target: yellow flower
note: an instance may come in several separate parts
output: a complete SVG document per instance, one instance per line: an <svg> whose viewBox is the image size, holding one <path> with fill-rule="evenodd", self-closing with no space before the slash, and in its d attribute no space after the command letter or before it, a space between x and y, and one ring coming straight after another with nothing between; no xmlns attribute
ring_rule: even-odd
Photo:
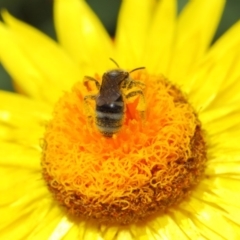
<svg viewBox="0 0 240 240"><path fill-rule="evenodd" d="M224 6L224 0L200 0L190 1L178 18L176 15L176 0L141 0L123 1L120 13L116 36L113 43L95 16L83 0L56 0L54 5L56 29L61 46L31 27L11 17L7 12L3 12L3 17L6 24L0 23L0 60L11 75L18 90L28 96L4 92L0 92L0 174L1 178L0 191L0 239L168 239L240 239L240 205L238 200L240 196L240 150L239 146L240 126L240 71L240 22L237 23L209 49L210 44ZM102 176L98 175L100 165L93 162L95 156L97 162L107 156L114 157L111 181L120 179L113 174L121 168L122 158L126 164L135 158L138 170L145 172L136 181L145 181L149 169L138 160L157 160L160 154L170 153L179 161L182 157L200 159L199 167L183 164L181 170L191 169L186 177L181 171L177 173L179 177L178 188L169 188L169 194L165 200L165 213L155 213L149 217L126 225L88 220L82 211L80 217L68 215L56 201L46 185L53 191L58 201L73 210L68 193L72 191L71 179L78 171L89 176L84 179L94 178L92 182L99 184L99 191L102 190ZM82 80L85 75L99 79L99 75L112 68L112 63L108 57L114 58L122 68L131 70L142 66L146 67L146 71L135 71L132 75L135 80L140 79L146 86L146 123L134 110L137 104L135 100L127 105L126 122L120 133L109 139L103 137L89 126L83 111L83 85ZM207 147L207 160L204 175L201 177L205 156L205 144L200 131L201 125L205 132L204 136ZM166 118L161 115L167 112L169 128L162 136L157 134L166 123ZM199 182L186 199L184 193L185 183L189 183L191 187ZM89 215L93 214L97 219L98 208L86 210ZM171 202L176 203L172 190L182 200L173 206ZM156 145L167 137L167 147ZM114 213L117 217L129 207L124 207ZM80 161L83 169L77 168L71 164ZM90 167L96 171L92 176L87 168L90 160ZM72 185L78 185L83 179L73 179ZM78 145L71 145L71 139L81 140ZM176 151L169 148L173 141L178 147ZM86 182L85 191L92 190L92 186ZM114 220L112 211L105 215ZM153 154L150 159L148 150L152 147ZM98 193L94 200L106 195ZM174 85L167 82L163 75L169 79ZM169 171L169 178L176 176ZM167 161L161 169L165 166L170 169ZM119 193L116 188L110 193ZM183 94L173 85L179 86ZM53 117L51 114L55 103ZM194 107L194 111L188 102ZM106 205L113 211L110 205Z"/></svg>

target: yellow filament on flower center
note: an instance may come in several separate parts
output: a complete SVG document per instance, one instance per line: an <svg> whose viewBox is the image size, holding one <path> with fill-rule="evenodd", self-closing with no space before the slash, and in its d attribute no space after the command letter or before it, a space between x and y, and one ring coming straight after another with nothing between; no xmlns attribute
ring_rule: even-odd
<svg viewBox="0 0 240 240"><path fill-rule="evenodd" d="M188 195L192 189L200 180L203 172L206 159L206 150L200 123L194 110L180 91L162 76L151 76L141 71L131 73L133 79L143 81L146 85L145 97L146 101L146 119L143 124L136 109L137 99L126 105L125 119L122 129L112 138L106 138L101 135L94 126L89 127L83 106L83 98L86 92L82 82L77 83L70 92L65 93L55 106L52 120L48 124L44 138L43 155L42 159L43 175L50 190L60 204L64 206L71 214L104 222L115 222L125 224L138 221L154 213L163 211L176 204Z"/></svg>

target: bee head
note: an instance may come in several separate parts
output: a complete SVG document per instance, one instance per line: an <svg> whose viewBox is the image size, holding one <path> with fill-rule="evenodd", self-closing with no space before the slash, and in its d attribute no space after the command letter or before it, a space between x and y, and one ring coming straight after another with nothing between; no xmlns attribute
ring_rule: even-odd
<svg viewBox="0 0 240 240"><path fill-rule="evenodd" d="M105 78L110 80L109 81L113 82L117 84L120 84L129 77L129 73L128 72L121 69L114 69L109 71L105 73L104 72L103 79Z"/></svg>
<svg viewBox="0 0 240 240"><path fill-rule="evenodd" d="M129 79L129 74L135 71L146 68L144 67L139 67L134 69L129 72L125 71L119 67L118 63L113 59L111 57L110 59L118 68L119 69L114 69L107 72L103 74L103 79L107 80L107 79L113 83L111 84L115 84L119 85L124 81Z"/></svg>

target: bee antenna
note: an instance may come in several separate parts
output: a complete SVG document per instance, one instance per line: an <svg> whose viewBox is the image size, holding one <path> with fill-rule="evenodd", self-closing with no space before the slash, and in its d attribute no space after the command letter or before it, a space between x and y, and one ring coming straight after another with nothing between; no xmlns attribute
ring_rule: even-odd
<svg viewBox="0 0 240 240"><path fill-rule="evenodd" d="M109 59L119 68L120 68L118 64L114 59L110 58Z"/></svg>
<svg viewBox="0 0 240 240"><path fill-rule="evenodd" d="M139 67L137 68L136 68L130 71L129 73L131 73L138 70L143 69L145 69L145 67Z"/></svg>

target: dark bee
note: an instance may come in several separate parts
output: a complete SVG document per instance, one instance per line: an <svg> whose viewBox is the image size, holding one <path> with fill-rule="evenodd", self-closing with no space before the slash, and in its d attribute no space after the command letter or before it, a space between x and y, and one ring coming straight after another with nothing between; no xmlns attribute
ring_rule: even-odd
<svg viewBox="0 0 240 240"><path fill-rule="evenodd" d="M92 117L91 112L89 108L89 100L95 100L96 104L95 111L95 123L98 130L106 137L111 137L120 130L123 124L124 119L125 105L125 99L129 99L137 95L140 95L139 102L137 109L143 116L145 109L145 104L143 92L143 87L145 86L142 82L131 79L130 73L137 70L144 69L144 67L140 67L133 70L129 72L120 69L117 63L112 59L111 60L117 65L118 69L109 70L103 74L101 84L95 79L86 75L84 79L84 85L88 84L89 81L93 81L98 89L98 93L93 95L89 95L84 97L85 107L87 113L90 120Z"/></svg>

